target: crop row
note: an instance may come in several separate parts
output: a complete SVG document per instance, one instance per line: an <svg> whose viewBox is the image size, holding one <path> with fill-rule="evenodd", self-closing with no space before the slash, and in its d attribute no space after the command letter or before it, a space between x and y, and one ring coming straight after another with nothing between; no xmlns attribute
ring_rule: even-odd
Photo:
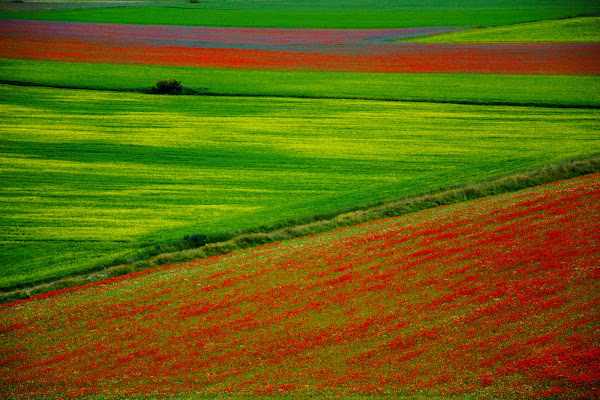
<svg viewBox="0 0 600 400"><path fill-rule="evenodd" d="M505 397L597 397L600 378L600 290L600 173L539 187L513 195L505 195L338 230L328 233L189 263L165 267L7 305L0 311L1 334L0 381L4 395L43 396L98 394L108 397L131 394L161 395L191 392L207 393L386 394L476 394L478 398Z"/></svg>

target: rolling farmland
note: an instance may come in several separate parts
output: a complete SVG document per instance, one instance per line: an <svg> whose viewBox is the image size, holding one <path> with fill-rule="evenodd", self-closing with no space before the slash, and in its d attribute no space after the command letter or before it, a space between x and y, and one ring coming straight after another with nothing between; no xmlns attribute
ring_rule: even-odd
<svg viewBox="0 0 600 400"><path fill-rule="evenodd" d="M66 396L94 395L109 398L132 394L153 396L191 393L217 395L221 393L299 396L335 394L339 396L362 395L420 398L454 395L480 398L576 396L591 398L598 395L599 357L598 347L600 244L600 174L594 174L521 192L422 212L409 217L395 218L191 263L161 268L4 306L0 318L3 339L1 377L3 395Z"/></svg>
<svg viewBox="0 0 600 400"><path fill-rule="evenodd" d="M212 97L158 97L149 95L3 86L3 169L8 172L2 192L4 264L1 285L4 289L88 270L111 259L135 257L143 249L193 233L211 235L339 210L383 200L413 196L453 184L479 180L588 154L591 149L599 149L598 110L523 108L512 107L488 109L480 106L415 104L366 101Z"/></svg>
<svg viewBox="0 0 600 400"><path fill-rule="evenodd" d="M526 398L572 399L600 397L599 271L600 267L600 5L592 0L376 0L235 0L92 1L86 2L0 2L0 304L0 397L12 399L222 398Z"/></svg>
<svg viewBox="0 0 600 400"><path fill-rule="evenodd" d="M0 12L0 18L52 21L153 25L174 25L231 27L347 29L358 28L369 29L447 26L467 27L507 25L522 22L552 19L600 11L600 7L595 0L561 0L538 2L529 0L500 2L491 0L464 2L449 1L411 2L377 1L305 1L300 3L296 1L247 1L235 2L221 0L203 3L137 7L110 7L64 10L48 10L33 12ZM99 2L98 5L114 5L109 2Z"/></svg>
<svg viewBox="0 0 600 400"><path fill-rule="evenodd" d="M410 30L345 30L329 31L304 29L276 31L271 29L207 28L131 25L118 25L108 31L105 24L20 21L5 21L0 30L0 43L5 58L73 62L188 66L210 68L397 73L486 73L509 74L578 75L598 75L600 71L600 43L565 43L449 44L392 42L396 38L427 35L453 28Z"/></svg>
<svg viewBox="0 0 600 400"><path fill-rule="evenodd" d="M293 71L240 70L138 65L92 64L0 59L0 68L6 81L19 83L74 88L101 89L123 91L148 91L151 84L170 76L177 77L186 86L200 93L216 95L284 97L414 101L459 103L489 105L535 105L557 107L597 108L600 104L600 76L551 75L445 74L396 74Z"/></svg>
<svg viewBox="0 0 600 400"><path fill-rule="evenodd" d="M514 25L472 30L465 32L433 36L422 39L416 38L407 39L412 41L434 43L501 43L548 42L552 43L561 42L600 42L600 17L584 17L545 21L532 22Z"/></svg>

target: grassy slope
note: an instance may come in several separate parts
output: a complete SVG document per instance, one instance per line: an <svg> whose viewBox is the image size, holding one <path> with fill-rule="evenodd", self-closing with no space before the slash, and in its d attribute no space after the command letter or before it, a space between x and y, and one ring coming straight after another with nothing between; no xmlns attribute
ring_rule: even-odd
<svg viewBox="0 0 600 400"><path fill-rule="evenodd" d="M276 96L381 99L492 104L540 104L562 106L600 106L600 77L568 76L540 76L452 74L387 74L229 70L155 66L65 63L0 59L0 75L2 79L43 85L118 90L147 90L157 81L167 79L177 79L186 86L201 91L232 95L271 95Z"/></svg>
<svg viewBox="0 0 600 400"><path fill-rule="evenodd" d="M598 379L598 318L600 307L598 244L600 239L600 173L523 191L362 225L310 237L157 270L41 298L15 306L4 306L0 312L0 394L52 398L83 395L104 396L180 394L196 391L214 396L247 393L271 394L288 393L280 398L353 398L352 394L372 398L447 398L450 393L462 398L595 398Z"/></svg>
<svg viewBox="0 0 600 400"><path fill-rule="evenodd" d="M457 32L407 40L413 42L440 43L483 43L560 42L600 42L600 17L584 17L560 20L533 22L507 26Z"/></svg>
<svg viewBox="0 0 600 400"><path fill-rule="evenodd" d="M264 225L381 200L414 195L445 186L504 174L600 150L598 110L581 110L396 103L370 101L187 97L173 97L2 86L1 126L3 187L2 192L2 273L0 284L2 288L85 270L116 256L129 257L144 246L194 233L209 234Z"/></svg>
<svg viewBox="0 0 600 400"><path fill-rule="evenodd" d="M227 10L217 9L189 9L161 7L129 7L28 12L0 12L0 18L82 22L172 25L209 26L267 27L282 28L390 28L436 26L446 26L469 27L481 25L486 26L495 26L556 18L600 10L600 5L586 7L511 9L439 9L395 10L370 9L366 10L350 9L325 10L313 9L231 9Z"/></svg>

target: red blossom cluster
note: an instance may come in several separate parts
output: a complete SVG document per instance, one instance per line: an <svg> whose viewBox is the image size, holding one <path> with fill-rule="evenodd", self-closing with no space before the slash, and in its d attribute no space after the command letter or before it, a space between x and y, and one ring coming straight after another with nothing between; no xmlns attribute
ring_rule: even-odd
<svg viewBox="0 0 600 400"><path fill-rule="evenodd" d="M109 398L131 394L164 395L179 393L320 394L472 394L480 398L512 397L590 398L600 396L600 173L539 187L514 195L505 195L351 227L309 237L154 270L5 305L0 309L0 395L20 398L99 395Z"/></svg>
<svg viewBox="0 0 600 400"><path fill-rule="evenodd" d="M69 24L58 22L21 21L5 21L0 27L0 57L22 59L75 62L185 66L237 69L339 71L354 72L405 73L467 73L524 74L598 75L600 71L600 45L596 43L525 43L503 44L453 44L395 43L385 39L410 35L436 33L435 28L423 28L408 30L282 30L278 36L274 29L263 29L123 26L107 24Z"/></svg>

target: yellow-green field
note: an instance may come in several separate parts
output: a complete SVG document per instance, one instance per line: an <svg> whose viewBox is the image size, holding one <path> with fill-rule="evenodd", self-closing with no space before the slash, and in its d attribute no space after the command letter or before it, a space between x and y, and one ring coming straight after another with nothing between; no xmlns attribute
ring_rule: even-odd
<svg viewBox="0 0 600 400"><path fill-rule="evenodd" d="M168 96L43 88L0 86L0 125L2 186L0 190L2 263L0 286L3 290L85 271L157 250L156 245L196 233L215 237L220 234L348 208L387 199L396 199L470 181L493 177L599 151L598 110L387 102L355 100L287 99L231 97Z"/></svg>
<svg viewBox="0 0 600 400"><path fill-rule="evenodd" d="M526 23L457 32L412 39L406 41L433 43L504 43L549 42L553 43L562 42L600 42L600 17L583 17L564 19L530 22Z"/></svg>

